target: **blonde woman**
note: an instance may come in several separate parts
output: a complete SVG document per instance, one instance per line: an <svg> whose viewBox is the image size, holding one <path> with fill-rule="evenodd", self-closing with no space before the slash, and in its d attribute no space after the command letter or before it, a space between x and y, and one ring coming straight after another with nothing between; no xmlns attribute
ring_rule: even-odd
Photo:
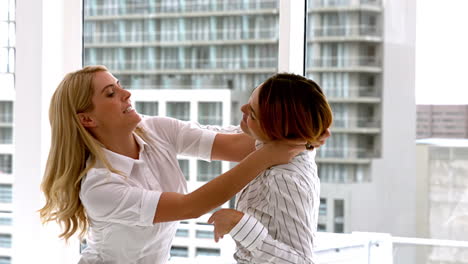
<svg viewBox="0 0 468 264"><path fill-rule="evenodd" d="M289 163L270 167L252 181L239 194L235 210L229 209L221 209L213 214L207 222L214 223L215 241L229 233L237 243L237 249L234 256L238 263L312 264L316 263L313 252L320 199L320 183L317 173L314 148L309 143L308 150L296 155ZM332 122L332 111L319 86L314 82L301 76L290 74L277 74L267 80L253 91L248 103L241 108L244 115L241 124L242 130L253 138L268 145L273 141L281 141L286 142L290 140L313 142L320 138L322 134L327 132Z"/></svg>
<svg viewBox="0 0 468 264"><path fill-rule="evenodd" d="M255 151L252 140L243 134L220 134L199 128L189 123L169 118L157 117L142 119L131 106L130 92L122 88L118 80L102 66L89 66L65 76L52 97L49 114L52 132L52 141L42 186L46 199L46 205L39 211L43 222L56 221L62 225L63 231L60 237L67 239L78 232L82 238L87 233L88 247L83 251L80 263L100 263L129 264L164 263L168 260L172 240L175 234L177 220L195 218L221 205L239 191L261 171L275 164L285 163L305 147L297 144L269 144ZM238 165L196 190L187 194L186 183L176 158L177 153L209 160L220 160L241 161Z"/></svg>

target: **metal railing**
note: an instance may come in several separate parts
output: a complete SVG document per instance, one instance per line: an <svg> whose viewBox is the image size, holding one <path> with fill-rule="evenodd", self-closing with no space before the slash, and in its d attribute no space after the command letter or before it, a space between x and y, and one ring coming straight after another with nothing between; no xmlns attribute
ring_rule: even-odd
<svg viewBox="0 0 468 264"><path fill-rule="evenodd" d="M234 69L257 68L273 68L277 67L277 58L246 59L238 58L221 58L217 59L202 59L190 60L170 59L149 61L145 60L130 60L126 61L112 60L98 60L100 64L104 65L112 70L139 70L172 69L176 70L193 69ZM96 64L90 61L86 64Z"/></svg>
<svg viewBox="0 0 468 264"><path fill-rule="evenodd" d="M84 7L85 16L100 16L104 15L109 16L117 15L138 14L175 13L210 12L221 12L240 11L244 10L247 11L267 9L277 9L280 1L276 0L253 1L235 0L227 0L205 1L201 0L195 1L171 1L173 0L162 3L156 3L156 1L149 1L146 3L128 3L124 5L116 4L94 5L88 5Z"/></svg>
<svg viewBox="0 0 468 264"><path fill-rule="evenodd" d="M342 88L332 87L324 85L322 85L322 87L327 97L345 98L354 97L380 97L381 93L381 92L377 90L377 88L370 86L362 86L358 87Z"/></svg>
<svg viewBox="0 0 468 264"><path fill-rule="evenodd" d="M365 56L351 57L336 56L332 57L322 57L319 59L312 59L309 64L309 67L330 67L334 68L353 67L358 67L362 66L367 67L380 67L381 64L380 59L374 56Z"/></svg>
<svg viewBox="0 0 468 264"><path fill-rule="evenodd" d="M354 119L350 118L346 118L344 119L335 119L334 118L332 127L339 128L347 128L351 129L356 128L379 128L380 126L380 121L366 118L356 118Z"/></svg>
<svg viewBox="0 0 468 264"><path fill-rule="evenodd" d="M379 7L383 5L381 0L362 0L358 3L354 3L350 0L309 0L308 5L310 9L320 7L345 7L361 5L368 5L375 6Z"/></svg>
<svg viewBox="0 0 468 264"><path fill-rule="evenodd" d="M374 150L363 148L348 148L344 149L343 147L333 148L328 148L326 146L319 148L317 151L317 157L320 158L327 158L350 159L365 159L375 157L376 154Z"/></svg>
<svg viewBox="0 0 468 264"><path fill-rule="evenodd" d="M408 247L413 247L414 252L423 247L429 247L425 255L419 256L417 260L408 261L408 263L440 263L446 261L442 263L468 263L466 256L468 251L468 241L463 241L419 238L407 237L396 237L389 234L375 233L354 232L350 234L345 234L325 233L319 232L315 251L319 263L326 264L360 264L364 263L369 264L396 264L396 252L399 246L404 246L408 253ZM447 248L447 254L444 254L443 259L437 259L436 248Z"/></svg>
<svg viewBox="0 0 468 264"><path fill-rule="evenodd" d="M244 30L240 28L234 29L227 29L211 31L202 29L185 31L181 32L177 30L153 31L128 31L123 33L121 32L102 32L86 31L84 34L84 38L85 44L115 43L130 42L154 42L161 43L182 42L205 41L229 41L267 39L274 40L278 40L278 30L275 26L270 28L259 28L248 30Z"/></svg>
<svg viewBox="0 0 468 264"><path fill-rule="evenodd" d="M312 35L308 38L319 37L353 37L362 36L381 37L382 33L379 27L375 26L365 25L340 25L336 26L330 26L316 27L311 31Z"/></svg>

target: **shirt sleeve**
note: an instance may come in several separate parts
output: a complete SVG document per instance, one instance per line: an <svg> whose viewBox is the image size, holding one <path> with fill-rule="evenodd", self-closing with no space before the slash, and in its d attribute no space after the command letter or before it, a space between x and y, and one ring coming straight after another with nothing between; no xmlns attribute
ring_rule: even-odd
<svg viewBox="0 0 468 264"><path fill-rule="evenodd" d="M211 161L211 151L214 140L217 133L215 131L204 129L196 122L182 121L177 119L166 117L153 117L144 119L145 126L153 132L157 134L157 136L174 147L176 154L193 157L204 160Z"/></svg>
<svg viewBox="0 0 468 264"><path fill-rule="evenodd" d="M86 212L93 220L110 222L133 226L149 226L153 225L153 221L156 209L162 192L156 191L148 190L127 184L123 176L115 174L103 169L92 169L87 175L83 183L80 193L80 198L86 210Z"/></svg>
<svg viewBox="0 0 468 264"><path fill-rule="evenodd" d="M307 212L312 212L311 203L308 202L306 190L292 178L293 176L286 174L280 174L276 175L268 175L272 177L270 187L271 198L269 206L275 206L275 214L272 219L278 227L278 233L275 235L276 239L272 236L261 222L249 214L245 214L236 226L231 230L230 235L257 260L261 260L270 263L291 264L314 263L313 248L314 235L317 229L310 225L310 214Z"/></svg>

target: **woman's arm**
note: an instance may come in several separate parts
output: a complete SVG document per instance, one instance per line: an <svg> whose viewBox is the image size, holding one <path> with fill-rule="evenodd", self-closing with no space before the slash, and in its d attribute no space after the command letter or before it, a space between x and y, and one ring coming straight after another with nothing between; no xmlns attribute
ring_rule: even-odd
<svg viewBox="0 0 468 264"><path fill-rule="evenodd" d="M238 162L242 160L253 151L255 150L255 140L247 134L243 133L237 134L217 134L213 142L211 160L218 160Z"/></svg>
<svg viewBox="0 0 468 264"><path fill-rule="evenodd" d="M313 263L313 238L317 223L314 212L318 211L318 206L314 205L313 201L308 199L308 194L314 190L306 188L307 184L301 184L298 175L283 173L276 172L268 175L270 181L268 186L263 186L269 189L270 196L268 198L268 210L261 213L262 217L268 212L272 213L271 218L268 223L275 227L278 233L274 236L282 239L280 240L274 238L268 233L268 229L257 219L253 216L231 209L222 209L214 213L207 222L214 224L214 228L215 242L228 233L239 243L240 247L248 251L254 259L261 262L276 263Z"/></svg>
<svg viewBox="0 0 468 264"><path fill-rule="evenodd" d="M189 194L181 194L173 192L162 192L154 217L154 222L163 222L194 218L198 217L221 205L227 201L258 175L262 171L273 165L286 163L292 158L300 152L304 150L304 146L290 145L279 143L270 143L264 145L261 149L254 151L232 169L217 177Z"/></svg>
<svg viewBox="0 0 468 264"><path fill-rule="evenodd" d="M250 136L244 133L232 134L224 134L222 133L217 135L213 143L211 160L219 160L239 162L240 161L253 151L255 150L255 140ZM328 128L319 139L315 142L310 142L316 148L317 148L324 144L331 134Z"/></svg>

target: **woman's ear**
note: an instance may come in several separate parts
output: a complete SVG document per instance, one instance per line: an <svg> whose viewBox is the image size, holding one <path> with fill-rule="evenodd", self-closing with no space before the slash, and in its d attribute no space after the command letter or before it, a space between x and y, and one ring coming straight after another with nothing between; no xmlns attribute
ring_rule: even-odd
<svg viewBox="0 0 468 264"><path fill-rule="evenodd" d="M79 113L77 114L80 122L83 126L83 127L87 128L91 128L96 127L96 123L93 117L89 116L91 115L87 113Z"/></svg>

